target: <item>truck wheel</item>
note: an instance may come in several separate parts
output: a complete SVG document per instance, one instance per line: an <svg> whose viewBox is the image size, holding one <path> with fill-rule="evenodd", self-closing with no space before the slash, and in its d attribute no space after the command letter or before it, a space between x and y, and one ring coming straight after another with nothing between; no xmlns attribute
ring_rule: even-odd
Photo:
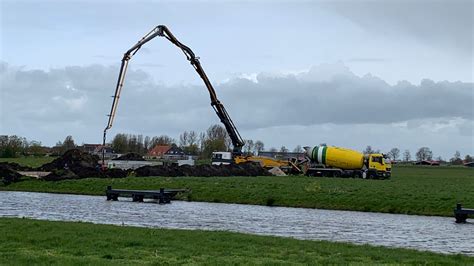
<svg viewBox="0 0 474 266"><path fill-rule="evenodd" d="M376 177L375 173L369 173L368 178L369 179L376 179Z"/></svg>
<svg viewBox="0 0 474 266"><path fill-rule="evenodd" d="M356 178L361 178L361 174L358 172L354 172L353 177Z"/></svg>
<svg viewBox="0 0 474 266"><path fill-rule="evenodd" d="M338 171L335 171L333 174L334 177L340 177L341 175L342 174Z"/></svg>

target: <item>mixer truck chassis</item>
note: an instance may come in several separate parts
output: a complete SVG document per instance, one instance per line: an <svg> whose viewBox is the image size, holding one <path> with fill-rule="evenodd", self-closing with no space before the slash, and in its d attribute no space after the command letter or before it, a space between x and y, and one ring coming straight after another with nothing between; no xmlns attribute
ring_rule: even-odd
<svg viewBox="0 0 474 266"><path fill-rule="evenodd" d="M309 168L305 171L307 176L322 177L340 177L353 178L376 179L386 179L390 178L390 172L377 171L373 171L369 170L368 171L360 170L346 170L335 168Z"/></svg>

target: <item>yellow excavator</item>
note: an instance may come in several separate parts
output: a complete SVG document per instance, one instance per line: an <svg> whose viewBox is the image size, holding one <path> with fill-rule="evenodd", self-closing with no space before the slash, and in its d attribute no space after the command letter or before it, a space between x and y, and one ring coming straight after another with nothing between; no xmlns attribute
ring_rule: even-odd
<svg viewBox="0 0 474 266"><path fill-rule="evenodd" d="M278 167L284 170L291 169L296 172L300 171L297 165L292 160L279 160L267 157L257 156L246 156L242 154L242 149L244 142L237 129L226 110L224 106L218 99L215 91L212 85L200 64L199 58L195 56L194 52L188 47L177 40L167 27L163 25L159 25L153 29L128 50L125 53L122 60L121 66L111 109L109 116L108 123L103 134L103 145L105 146L107 130L111 129L115 117L119 99L124 83L125 76L130 59L136 54L143 45L158 36L163 37L167 39L181 50L203 81L209 93L211 101L211 105L220 120L223 124L232 142L233 148L231 155L230 162L235 164L250 162L257 162L267 168ZM104 164L105 156L104 152L102 158ZM220 154L218 152L214 154Z"/></svg>

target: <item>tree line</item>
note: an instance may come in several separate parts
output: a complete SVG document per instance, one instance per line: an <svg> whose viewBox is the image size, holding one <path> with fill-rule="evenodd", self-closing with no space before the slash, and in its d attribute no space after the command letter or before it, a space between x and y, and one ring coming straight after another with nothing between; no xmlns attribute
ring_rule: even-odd
<svg viewBox="0 0 474 266"><path fill-rule="evenodd" d="M186 154L198 156L209 159L214 151L231 151L232 143L224 127L217 125L212 125L204 132L199 133L193 130L185 131L179 135L178 140L167 135L156 136L154 137L140 135L126 134L120 133L116 135L111 142L111 146L114 151L118 153L125 153L134 152L143 155L158 145L174 145L182 149ZM252 154L264 150L264 143L259 140L255 141L251 140L245 140L245 144L242 151L247 154Z"/></svg>
<svg viewBox="0 0 474 266"><path fill-rule="evenodd" d="M231 151L232 143L224 127L216 124L209 127L206 131L198 133L192 130L181 133L178 139L165 135L151 137L147 136L120 133L115 135L114 139L109 144L116 153L126 153L133 152L144 155L157 145L175 145L181 148L186 154L198 156L202 158L210 158L213 151ZM0 157L39 156L49 154L54 156L63 154L65 151L79 147L75 143L73 137L69 135L62 141L58 141L54 147L45 147L38 141L29 141L25 138L14 135L0 135ZM418 149L413 159L410 150L406 149L402 154L401 150L395 147L384 154L392 161L412 162L414 158L415 161L434 160L441 162L447 162L457 165L474 161L474 159L471 155L467 154L462 159L460 151L456 151L451 159L445 160L440 156L435 158L432 151L429 147L422 147ZM245 144L242 149L243 153L249 155L256 155L260 152L265 150L265 144L260 140L253 140L249 139L244 141ZM291 152L288 148L282 145L279 149L272 147L267 151L276 152ZM380 150L372 148L369 144L363 152L364 154L375 153L381 153ZM303 148L299 144L291 151L299 153L304 152Z"/></svg>
<svg viewBox="0 0 474 266"><path fill-rule="evenodd" d="M448 161L444 160L441 156L434 157L432 150L428 147L421 147L416 151L414 159L417 161L430 161L434 160L443 163ZM397 148L392 148L391 150L385 153L385 154L389 159L394 161L411 162L412 158L410 150L406 149L401 155L400 153L401 151ZM461 165L461 164L474 161L474 159L470 154L466 154L463 160L461 157L461 153L458 151L456 151L453 157L449 159L449 162L454 165ZM380 150L373 150L372 146L368 146L363 152L365 154L376 153L380 153Z"/></svg>

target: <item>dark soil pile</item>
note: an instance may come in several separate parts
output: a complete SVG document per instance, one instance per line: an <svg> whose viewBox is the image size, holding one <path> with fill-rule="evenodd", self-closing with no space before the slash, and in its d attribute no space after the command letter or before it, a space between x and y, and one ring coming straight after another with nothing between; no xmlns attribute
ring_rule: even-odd
<svg viewBox="0 0 474 266"><path fill-rule="evenodd" d="M35 169L27 166L23 166L17 163L9 162L0 162L0 165L8 166L10 168L16 171L32 171Z"/></svg>
<svg viewBox="0 0 474 266"><path fill-rule="evenodd" d="M19 181L21 177L21 175L16 171L19 170L27 170L28 168L21 167L21 166L15 163L6 163L2 162L1 164L0 162L0 178L2 178L2 182L6 185L10 184L10 183ZM20 168L21 169L16 169L16 168Z"/></svg>
<svg viewBox="0 0 474 266"><path fill-rule="evenodd" d="M134 153L128 153L112 160L120 160L137 161L145 161L145 160L140 154Z"/></svg>
<svg viewBox="0 0 474 266"><path fill-rule="evenodd" d="M51 171L59 169L88 168L99 168L99 163L98 165L99 158L98 156L89 154L90 153L83 152L77 149L69 150L61 156L49 163L42 165L39 169L43 171Z"/></svg>
<svg viewBox="0 0 474 266"><path fill-rule="evenodd" d="M73 149L68 151L62 156L49 163L45 164L37 169L44 171L50 171L52 173L42 178L45 180L54 181L69 179L76 179L94 177L109 177L113 178L126 177L129 172L119 169L111 169L101 170L98 156L83 152L77 149Z"/></svg>
<svg viewBox="0 0 474 266"><path fill-rule="evenodd" d="M244 163L236 165L203 165L191 166L187 165L179 166L144 166L135 170L136 176L144 177L149 176L167 176L171 177L180 176L198 176L202 177L217 176L267 176L271 175L268 171L257 163Z"/></svg>

